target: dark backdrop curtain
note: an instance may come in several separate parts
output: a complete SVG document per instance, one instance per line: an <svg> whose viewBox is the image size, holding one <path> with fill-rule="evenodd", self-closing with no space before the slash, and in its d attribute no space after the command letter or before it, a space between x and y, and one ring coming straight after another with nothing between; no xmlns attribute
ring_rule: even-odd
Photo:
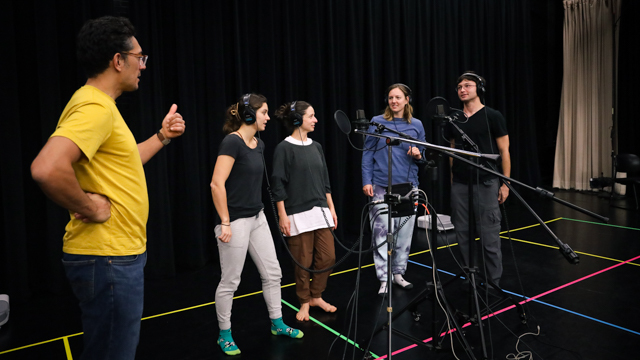
<svg viewBox="0 0 640 360"><path fill-rule="evenodd" d="M548 150L548 134L556 132L561 71L562 10L557 8L559 1L498 0L334 1L149 1L13 1L5 5L0 15L3 24L2 97L5 120L0 136L2 154L0 244L0 292L22 300L37 293L68 291L60 263L61 241L68 214L46 198L30 178L29 165L54 129L62 109L74 91L86 81L75 62L75 36L85 20L108 14L128 16L137 28L139 43L150 56L137 92L123 95L116 102L138 141L153 135L173 102L187 122L187 133L163 150L145 166L151 207L148 228L148 262L146 270L149 277L167 277L182 269L199 268L218 257L213 232L216 219L209 184L221 138L224 110L244 92L260 92L268 98L271 112L285 101L305 100L313 104L320 122L311 137L324 146L340 225L338 235L352 243L359 228L360 213L365 200L361 192L360 153L351 148L331 117L338 108L353 116L357 109L364 109L369 117L381 112L387 86L402 81L413 89L415 117L423 121L430 141L436 140L426 106L431 97L444 96L455 107L460 107L454 88L457 75L472 69L487 78L486 104L504 113L511 138L512 176L534 186L541 186L537 136L544 135L543 148ZM266 160L269 171L273 149L287 134L273 120L261 136L267 145ZM265 193L266 214L274 221ZM362 141L352 134L354 142ZM552 156L541 161L552 162Z"/></svg>
<svg viewBox="0 0 640 360"><path fill-rule="evenodd" d="M640 1L628 0L623 0L621 6L621 16L618 22L619 30L619 42L617 86L618 139L618 153L630 153L640 155L640 119L637 114L637 110L636 95L639 87L638 83L635 79L635 75L638 71L638 63L635 51L640 45L637 26L634 21L634 17L640 14ZM605 176L610 176L610 174L605 174Z"/></svg>

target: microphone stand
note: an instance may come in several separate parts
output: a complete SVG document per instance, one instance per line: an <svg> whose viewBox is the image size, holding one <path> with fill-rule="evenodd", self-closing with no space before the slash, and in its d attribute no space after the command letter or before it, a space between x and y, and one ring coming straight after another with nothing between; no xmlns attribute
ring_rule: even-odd
<svg viewBox="0 0 640 360"><path fill-rule="evenodd" d="M397 198L392 191L392 146L396 146L400 144L400 140L386 137L386 141L388 150L388 188L384 198L384 203L388 205L387 226L387 310L388 316L387 331L388 359L392 360L392 323L393 317L392 294L392 283L393 277L391 265L395 247L395 241L393 231L393 206L399 204L399 195ZM372 125L376 126L376 132L381 133L386 130L406 138L411 138L410 136L399 131L387 127L379 123L371 122ZM365 352L368 353L368 346Z"/></svg>
<svg viewBox="0 0 640 360"><path fill-rule="evenodd" d="M499 160L499 155L491 154L484 154L477 152L473 152L436 145L414 139L410 137L405 138L401 138L367 132L366 130L356 129L355 132L361 134L385 139L388 144L395 141L408 143L425 147L439 152L469 165L473 168L492 174L503 180L504 182L557 244L561 253L570 264L578 264L580 260L578 256L569 245L562 242L526 202L513 188L512 182L537 193L542 197L550 199L554 201L607 223L609 219L600 215L558 198L551 192L538 187L534 188L526 184L488 168L481 164L477 164L460 156L461 154L475 158L483 158L495 161ZM388 279L387 286L389 298L388 317L388 355L390 360L392 351L391 344L392 322L392 316L390 264L390 259L388 256ZM487 357L486 348L483 337L481 318L479 312L479 305L476 297L475 301L482 342L483 355L486 360ZM467 349L470 349L464 336L460 336ZM389 149L389 166L391 166L391 149ZM455 317L452 318L459 332L461 330L455 322ZM389 185L391 182L391 167L389 173ZM432 217L432 227L437 226ZM391 218L391 205L390 203L389 218ZM436 290L440 290L436 284L434 284ZM470 278L470 282L475 288L475 285ZM388 234L388 240L393 238L392 233L390 239ZM385 125L375 124L379 127ZM496 289L503 290L496 286ZM392 129L386 129L394 132ZM447 312L450 312L447 306ZM474 359L473 354L469 352Z"/></svg>
<svg viewBox="0 0 640 360"><path fill-rule="evenodd" d="M493 160L499 159L500 155L478 153L441 146L417 140L396 138L394 137L370 133L356 129L354 132L369 136L394 140L398 140L401 142L405 142L424 147L441 152L447 156L452 157L465 163L478 168L483 171L490 173L506 181L514 183L534 192L543 197L547 198L597 219L608 224L609 218L600 215L580 207L576 205L556 197L554 193L539 187L535 188L531 186L497 172L482 165L478 165L458 155L463 155Z"/></svg>
<svg viewBox="0 0 640 360"><path fill-rule="evenodd" d="M392 266L391 266L393 255L394 257L395 242L393 234L393 222L392 211L394 203L392 199L392 146L396 146L401 143L397 140L391 140L387 139L388 151L388 190L384 197L389 209L387 217L388 218L387 235L387 293L388 305L387 309L388 317L388 336L387 340L388 348L388 359L392 359L392 340L391 335L393 306L392 308Z"/></svg>
<svg viewBox="0 0 640 360"><path fill-rule="evenodd" d="M420 296L414 299L414 300L394 316L392 302L392 269L391 265L395 247L395 241L393 233L393 225L392 210L394 205L398 204L399 197L392 193L392 146L396 146L402 142L425 144L406 134L372 121L370 124L376 127L377 134L373 134L361 129L356 129L355 132L380 138L385 138L388 146L388 190L384 197L384 203L388 204L387 247L387 314L387 355L388 359L392 359L393 348L392 345L392 334L395 333L419 345L432 349L439 349L441 344L433 346L393 328L392 324L394 319L405 311L412 305L417 303L422 294L431 291L437 291L443 302L448 315L458 332L462 335L462 328L456 320L454 315L445 299L443 289L439 283L433 284L429 284L428 289L422 291ZM433 213L431 220L432 232L437 237L437 214ZM465 348L474 360L475 358L470 350L471 348L464 336L460 337ZM403 139L382 135L383 130L385 130L403 137ZM438 336L436 332L437 323L433 320L432 327L434 337ZM436 305L434 300L432 303L433 314L435 314ZM364 353L369 354L370 341ZM377 334L384 326L373 333ZM432 248L435 249L435 242ZM433 266L436 267L435 260Z"/></svg>
<svg viewBox="0 0 640 360"><path fill-rule="evenodd" d="M463 271L469 283L470 307L469 312L473 313L475 309L475 321L478 325L483 359L488 359L482 316L482 312L478 298L478 292L476 288L476 276L482 277L476 264L475 238L476 228L476 222L474 202L474 185L472 179L479 179L479 172L478 168L469 167L469 178L467 183L468 217L468 262ZM449 116L448 119L452 126L456 128L465 143L479 153L479 148L463 130L454 123ZM474 158L477 167L479 165L478 158ZM459 279L461 275L457 275L453 280ZM487 284L489 279L485 276L485 284ZM490 280L491 286L496 287L496 285ZM470 320L473 322L473 316ZM503 291L503 296L506 296Z"/></svg>

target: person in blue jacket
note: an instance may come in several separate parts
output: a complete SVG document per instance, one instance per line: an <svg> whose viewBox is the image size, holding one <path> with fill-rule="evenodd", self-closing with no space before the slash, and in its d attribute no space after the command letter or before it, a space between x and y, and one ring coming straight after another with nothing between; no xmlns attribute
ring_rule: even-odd
<svg viewBox="0 0 640 360"><path fill-rule="evenodd" d="M406 85L398 83L390 86L387 93L387 106L383 114L373 118L372 122L380 123L390 129L398 131L415 138L420 141L425 141L425 132L422 122L412 116L413 108L410 103L411 99L411 89ZM363 193L373 201L383 200L388 186L388 152L385 145L385 141L377 137L369 136L365 138L365 150L362 159L362 175ZM414 286L404 279L411 243L415 221L415 216L393 218L393 227L396 241L393 253L391 267L393 275L392 282L405 289L410 289ZM408 143L403 143L392 147L392 185L403 183L410 183L415 190L418 186L418 163L422 161L421 149ZM376 247L387 240L388 214L382 212L387 204L379 204L371 207L369 213L372 229L372 242ZM381 284L378 294L383 295L387 293L387 244L374 251L374 260L377 276ZM397 135L385 129L382 134L393 136ZM376 129L372 125L368 132L372 132Z"/></svg>

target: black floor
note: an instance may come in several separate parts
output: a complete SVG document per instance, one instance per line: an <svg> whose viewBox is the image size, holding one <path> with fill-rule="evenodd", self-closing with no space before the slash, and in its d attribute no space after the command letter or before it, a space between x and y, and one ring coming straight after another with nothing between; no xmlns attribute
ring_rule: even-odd
<svg viewBox="0 0 640 360"><path fill-rule="evenodd" d="M441 325L445 314L438 307L434 313L430 298L418 304L419 321L410 311L400 312L414 297L423 300L427 296L419 296L432 276L432 260L423 231L417 232L412 245L412 254L405 278L416 285L412 290L393 288L394 332L391 338L394 359L454 359L452 348L459 359L482 358L485 350L489 359L503 359L515 350L520 335L539 332L539 336L525 335L519 342L518 349L533 351L533 359L625 359L637 357L635 345L640 339L640 280L640 212L611 208L608 201L593 194L558 192L557 197L609 218L610 222L605 225L586 215L550 200L526 199L560 240L573 248L580 258L579 265L571 265L557 249L557 244L512 195L506 206L507 221L511 234L503 233L504 274L500 285L513 300L524 302L525 324L521 312L508 301L501 302L499 297L481 292L478 300L484 312L486 301L496 315L481 321L486 346L482 346L480 329L469 305L472 298L462 280L448 281L460 270L451 254L458 255L457 246L441 247L453 239L452 234L442 234L437 238L440 249L434 252L446 300L460 325L468 346L466 350L457 332L441 342L439 351L416 345L395 332L412 336L430 345L443 329L439 326L433 332L432 319ZM297 302L292 281L290 260L281 260L283 271L283 316L286 323L305 331L305 337L299 340L272 336L257 272L249 260L233 308L233 335L243 354L235 357L224 356L216 344L218 330L213 301L218 278L219 264L211 264L197 272L182 273L176 279L146 282L146 304L137 359L363 359L364 352L345 340L345 336L363 348L369 343L372 357L386 355L388 347L388 332L382 328L370 341L373 332L387 321L387 301L377 296L377 283L370 254L363 257L358 305L356 314L348 306L357 283L357 257L353 256L335 271L323 298L338 307L338 312L331 315L312 308L312 321L302 323L295 320ZM77 306L73 298L42 298L23 304L12 304L11 320L0 331L0 359L78 359L82 348L81 328ZM470 314L473 323L467 325Z"/></svg>

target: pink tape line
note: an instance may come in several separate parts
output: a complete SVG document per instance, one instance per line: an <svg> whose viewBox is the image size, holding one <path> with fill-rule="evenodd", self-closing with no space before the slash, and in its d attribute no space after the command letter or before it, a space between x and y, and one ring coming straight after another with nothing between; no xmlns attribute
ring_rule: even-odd
<svg viewBox="0 0 640 360"><path fill-rule="evenodd" d="M578 279L545 292L530 298L524 300L519 303L523 304L531 301L569 286L587 279L620 266L638 259L640 259L640 255L596 272ZM482 318L483 320L490 317L494 316L509 310L515 308L515 305L510 305L510 306L487 315ZM403 348L399 349L391 353L395 355L413 348L417 347L417 345L413 344ZM430 342L434 338L430 337L430 338L423 340L424 343ZM440 335L441 337L450 332L456 331L456 328L451 330ZM462 329L471 325L470 321L462 326ZM386 359L387 355L382 356L376 359Z"/></svg>

